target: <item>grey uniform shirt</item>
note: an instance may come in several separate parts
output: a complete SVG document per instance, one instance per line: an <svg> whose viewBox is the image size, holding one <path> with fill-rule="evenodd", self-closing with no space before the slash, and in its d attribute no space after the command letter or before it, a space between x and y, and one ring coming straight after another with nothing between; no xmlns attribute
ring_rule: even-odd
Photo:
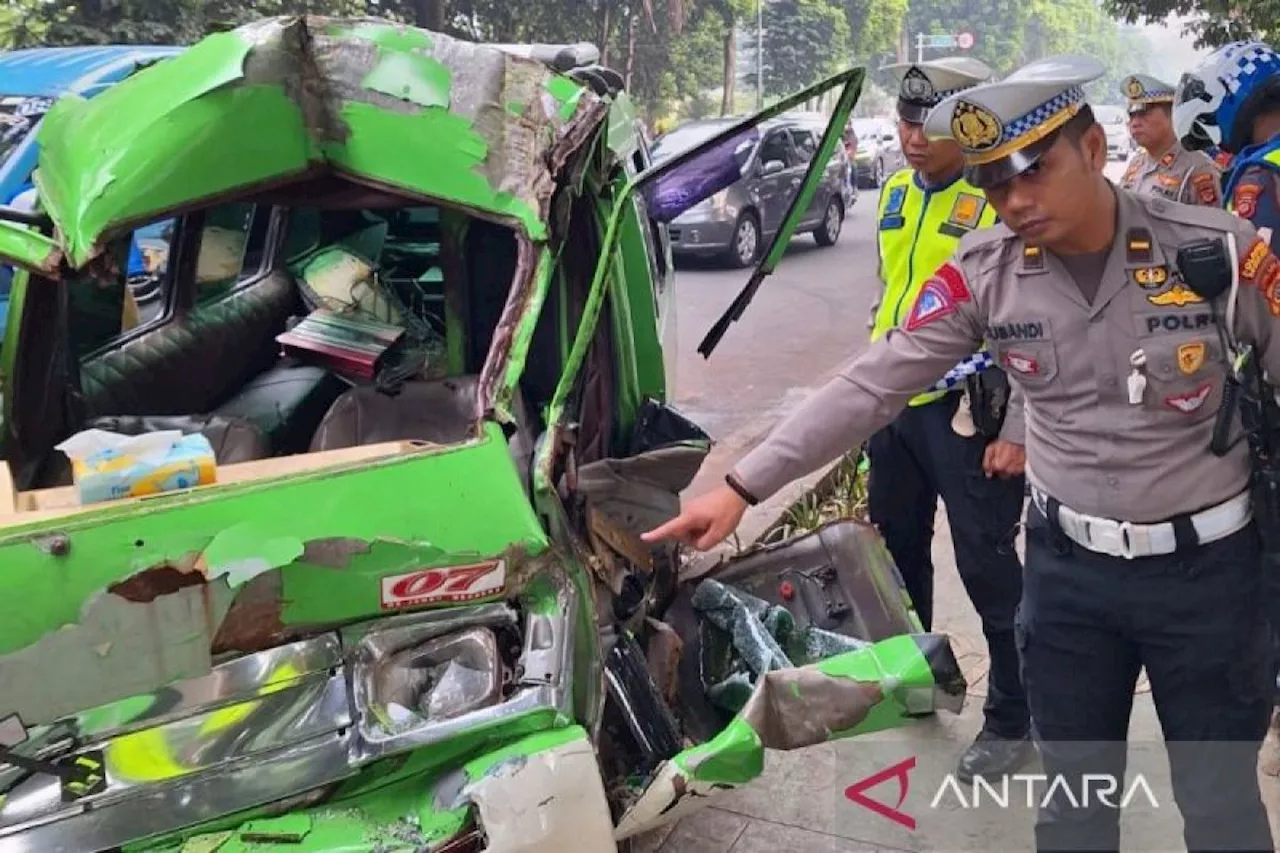
<svg viewBox="0 0 1280 853"><path fill-rule="evenodd" d="M1144 150L1139 150L1130 161L1120 182L1120 187L1139 193L1188 204L1201 204L1213 207L1222 207L1220 168L1203 152L1188 151L1175 141L1172 148L1160 157L1153 157Z"/></svg>
<svg viewBox="0 0 1280 853"><path fill-rule="evenodd" d="M1235 332L1240 339L1256 343L1268 373L1280 376L1280 348L1268 345L1280 311L1280 264L1249 223L1218 209L1170 203L1117 190L1119 224L1096 297L1091 306L1064 267L1050 253L1035 250L1002 225L966 236L953 259L935 277L952 295L951 305L911 331L894 328L800 406L736 466L735 472L748 490L762 500L786 484L855 447L893 419L910 398L986 338L1025 400L1027 474L1032 483L1073 509L1093 515L1136 522L1158 521L1215 504L1241 492L1247 485L1248 457L1243 441L1222 459L1207 450L1228 367L1206 304L1188 290L1174 267L1177 246L1196 238L1234 236L1239 250L1241 276ZM1142 400L1131 405L1127 388L1132 355L1140 349L1145 357Z"/></svg>

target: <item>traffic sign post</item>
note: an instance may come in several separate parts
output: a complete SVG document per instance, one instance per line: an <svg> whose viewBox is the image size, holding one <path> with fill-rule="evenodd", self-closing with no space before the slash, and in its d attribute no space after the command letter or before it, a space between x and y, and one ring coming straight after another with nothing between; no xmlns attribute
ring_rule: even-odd
<svg viewBox="0 0 1280 853"><path fill-rule="evenodd" d="M917 62L923 61L923 52L925 48L946 50L951 49L969 50L974 46L975 40L973 33L966 31L956 34L939 34L929 35L922 33L917 34Z"/></svg>

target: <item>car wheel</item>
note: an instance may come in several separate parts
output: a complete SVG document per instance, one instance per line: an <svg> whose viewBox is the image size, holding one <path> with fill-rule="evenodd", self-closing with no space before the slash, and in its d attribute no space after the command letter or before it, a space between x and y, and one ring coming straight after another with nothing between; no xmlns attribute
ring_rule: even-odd
<svg viewBox="0 0 1280 853"><path fill-rule="evenodd" d="M844 215L842 206L837 199L831 198L827 205L822 222L814 232L815 240L819 246L828 247L833 246L837 241L841 231Z"/></svg>
<svg viewBox="0 0 1280 853"><path fill-rule="evenodd" d="M885 177L885 166L883 160L877 160L874 167L872 180L872 184L874 188L878 189L882 187Z"/></svg>
<svg viewBox="0 0 1280 853"><path fill-rule="evenodd" d="M739 217L735 225L731 243L727 254L729 262L734 266L740 268L746 267L754 263L760 250L760 227L753 213L744 212Z"/></svg>
<svg viewBox="0 0 1280 853"><path fill-rule="evenodd" d="M155 276L136 276L127 282L135 300L140 304L145 304L159 297L161 292L160 279Z"/></svg>

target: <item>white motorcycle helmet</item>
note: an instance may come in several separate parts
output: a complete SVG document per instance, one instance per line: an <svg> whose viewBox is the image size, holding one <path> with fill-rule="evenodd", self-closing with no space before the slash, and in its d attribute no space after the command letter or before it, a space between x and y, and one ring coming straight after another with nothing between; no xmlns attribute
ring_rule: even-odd
<svg viewBox="0 0 1280 853"><path fill-rule="evenodd" d="M1193 70L1183 75L1177 88L1173 113L1174 130L1185 148L1196 150L1219 147L1235 155L1250 144L1253 119L1261 107L1273 98L1280 99L1280 55L1264 42L1241 42L1228 44L1213 51Z"/></svg>

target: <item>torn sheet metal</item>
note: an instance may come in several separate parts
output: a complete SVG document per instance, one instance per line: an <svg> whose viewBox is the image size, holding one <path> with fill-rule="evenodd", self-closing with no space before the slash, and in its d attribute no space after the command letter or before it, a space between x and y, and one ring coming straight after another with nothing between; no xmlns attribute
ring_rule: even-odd
<svg viewBox="0 0 1280 853"><path fill-rule="evenodd" d="M488 840L487 853L563 853L570 850L585 853L614 853L616 846L612 820L593 746L580 729L581 736L554 747L524 755L516 755L493 766L479 778L463 789L462 796L475 803Z"/></svg>
<svg viewBox="0 0 1280 853"><path fill-rule="evenodd" d="M225 581L206 583L179 587L166 594L125 597L130 588L98 594L86 602L77 622L51 632L29 647L0 657L0 684L4 684L4 713L17 713L30 725L50 722L58 717L151 690L177 680L204 675L210 670L213 638L232 601L233 592Z"/></svg>
<svg viewBox="0 0 1280 853"><path fill-rule="evenodd" d="M0 220L0 259L19 267L47 277L54 276L62 258L62 254L55 242L31 228L11 222Z"/></svg>
<svg viewBox="0 0 1280 853"><path fill-rule="evenodd" d="M514 222L532 240L546 239L545 209L555 184L550 164L563 160L560 143L590 138L581 125L598 125L605 117L605 101L538 62L510 55L502 50L382 20L281 16L208 37L171 59L141 72L92 99L62 98L47 114L40 133L41 155L35 178L43 202L63 234L69 263L81 267L99 250L102 239L128 225L197 206L210 198L230 198L269 184L275 187L328 170L411 195L424 195ZM432 156L425 159L409 140L429 140ZM518 117L507 109L512 102L526 104Z"/></svg>
<svg viewBox="0 0 1280 853"><path fill-rule="evenodd" d="M908 719L939 708L959 713L965 695L952 693L953 685L938 686L951 678L955 663L943 636L933 635L893 637L806 667L773 670L760 677L740 713L707 743L683 751L660 769L649 786L618 823L618 838L628 837L673 821L716 793L749 783L763 773L766 749L792 750L905 724ZM939 645L949 654L937 655Z"/></svg>

